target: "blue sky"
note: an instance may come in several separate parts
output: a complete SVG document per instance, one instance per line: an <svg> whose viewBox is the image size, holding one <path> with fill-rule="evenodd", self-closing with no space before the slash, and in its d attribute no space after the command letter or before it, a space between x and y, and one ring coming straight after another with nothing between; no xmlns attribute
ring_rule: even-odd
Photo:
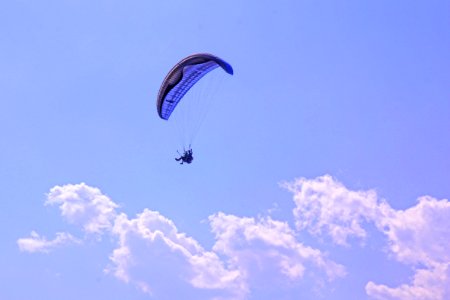
<svg viewBox="0 0 450 300"><path fill-rule="evenodd" d="M225 1L212 4L205 1L20 1L0 3L0 216L1 220L0 299L367 299L447 299L450 295L450 245L447 237L450 233L450 133L450 3L446 1ZM180 59L195 52L214 53L234 66L234 77L225 77L193 146L196 159L192 165L182 167L173 160L178 146L172 125L158 118L155 103L160 84L170 68Z"/></svg>

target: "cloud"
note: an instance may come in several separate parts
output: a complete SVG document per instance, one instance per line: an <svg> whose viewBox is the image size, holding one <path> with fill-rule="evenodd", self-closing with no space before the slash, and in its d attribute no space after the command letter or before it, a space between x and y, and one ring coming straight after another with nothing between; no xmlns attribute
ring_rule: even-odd
<svg viewBox="0 0 450 300"><path fill-rule="evenodd" d="M118 205L112 201L109 197L105 195L97 188L88 186L84 183L78 184L69 184L62 186L56 186L51 189L47 196L46 205L59 205L62 216L70 223L82 226L86 233L101 234L110 229L116 216L116 209Z"/></svg>
<svg viewBox="0 0 450 300"><path fill-rule="evenodd" d="M296 206L293 211L296 221L295 223L298 230L306 230L310 233L316 236L326 235L330 236L334 243L347 246L349 238L354 237L363 240L367 237L367 232L363 227L363 223L376 217L378 210L377 196L374 190L364 191L352 191L346 188L345 186L328 175L325 175L312 180L301 178L294 181L283 183L282 186L293 193Z"/></svg>
<svg viewBox="0 0 450 300"><path fill-rule="evenodd" d="M116 220L112 233L119 237L119 246L115 249L110 257L112 264L107 270L121 280L133 284L158 299L171 299L183 297L188 289L192 296L193 288L197 289L196 299L210 299L211 293L203 290L216 290L213 294L227 297L232 294L232 298L237 297L242 293L239 271L227 269L216 253L203 249L197 241L183 233L179 232L173 222L163 216L158 212L146 209L134 219L129 219L125 214L121 214Z"/></svg>
<svg viewBox="0 0 450 300"><path fill-rule="evenodd" d="M196 299L245 299L253 288L260 288L269 280L273 281L275 276L284 281L298 282L303 276L307 268L323 271L329 280L346 275L344 267L329 260L320 251L297 242L294 231L285 223L267 218L258 220L219 213L209 217L212 231L217 238L212 251L205 250L197 241L183 233L179 232L173 222L158 212L146 209L131 220L124 214L118 215L111 233L118 237L119 244L110 257L112 263L107 270L121 280L134 285L158 299L170 299L182 297L188 289L191 296L194 291Z"/></svg>
<svg viewBox="0 0 450 300"><path fill-rule="evenodd" d="M386 236L388 254L399 262L410 266L414 274L411 283L392 288L382 284L377 284L371 281L366 284L366 293L376 299L426 299L441 300L450 298L450 273L449 269L450 261L450 203L446 199L438 200L428 196L420 197L416 205L405 210L394 210L385 200L379 200L374 190L364 191L352 191L328 175L312 179L301 178L289 183L281 184L294 194L296 226L300 230L304 229L315 236L329 235L333 242L339 245L349 246L349 238L353 237L363 240L367 238L367 233L363 226L367 223L371 223Z"/></svg>
<svg viewBox="0 0 450 300"><path fill-rule="evenodd" d="M448 299L450 295L450 205L449 200L439 200L426 196L418 199L417 205L405 210L395 210L386 205L382 207L383 217L376 221L378 227L388 238L390 252L398 261L416 268L411 285L404 284L396 288L390 288L385 285L380 285L370 282L366 285L366 290L369 295L377 299L428 299L433 300Z"/></svg>
<svg viewBox="0 0 450 300"><path fill-rule="evenodd" d="M69 233L61 232L56 233L56 237L52 240L48 240L44 237L39 236L39 234L34 231L32 231L29 238L21 238L17 240L18 248L19 246L20 251L33 253L35 252L48 253L55 248L65 245L72 244L79 244L82 242L75 238Z"/></svg>
<svg viewBox="0 0 450 300"><path fill-rule="evenodd" d="M382 232L388 237L390 250L399 261L410 264L417 264L434 265L438 263L450 263L450 203L447 199L442 200L438 200L428 196L418 198L418 204L406 210L395 210L385 205L383 207L383 217L377 220L377 225Z"/></svg>
<svg viewBox="0 0 450 300"><path fill-rule="evenodd" d="M449 299L450 293L450 272L449 263L444 264L440 264L430 267L427 269L420 269L416 270L411 284L403 284L395 288L391 288L385 285L379 285L372 282L373 281L368 282L365 288L368 295L375 299L385 300L389 299L404 300L442 300Z"/></svg>
<svg viewBox="0 0 450 300"><path fill-rule="evenodd" d="M59 206L62 217L70 223L80 226L86 233L108 235L118 244L110 255L110 262L105 271L122 281L133 285L143 292L159 299L169 299L180 298L187 294L196 299L246 299L251 291L261 289L267 281L278 280L271 285L275 290L277 285L287 281L296 285L308 273L321 273L330 281L345 275L344 267L330 260L319 250L304 245L296 240L295 232L287 223L274 220L269 217L256 219L218 213L209 217L212 232L216 235L216 241L211 250L204 249L195 239L180 231L171 220L156 211L145 209L133 218L117 211L118 206L98 189L83 183L52 187L44 204ZM70 235L61 234L53 241L49 241L33 233L32 238L18 239L19 248L30 252L47 251L53 247L75 241Z"/></svg>
<svg viewBox="0 0 450 300"><path fill-rule="evenodd" d="M346 276L345 266L331 260L330 255L319 249L304 244L298 238L300 233L308 232L314 237L327 237L337 245L351 247L353 240L363 243L370 238L369 225L372 231L377 230L385 236L387 246L379 250L399 263L409 266L412 272L411 281L393 287L386 283L369 280L365 286L366 295L374 299L400 299L441 300L450 298L450 202L426 196L419 198L417 204L405 210L395 210L384 200L379 198L374 190L352 191L327 174L313 179L301 178L281 185L293 193L295 229L287 223L268 216L244 217L219 212L209 216L208 220L215 240L212 248L208 250L192 237L180 231L170 219L153 210L145 209L133 218L117 211L119 206L98 189L84 184L56 186L50 190L45 205L58 205L62 216L68 222L79 226L88 234L109 235L116 244L105 272L158 299L176 299L186 296L197 299L246 299L250 297L265 298L288 293L303 284L322 288L326 280L331 281ZM30 237L18 239L19 250L27 252L49 252L57 247L81 242L68 233L57 233L55 239L49 240L32 231Z"/></svg>
<svg viewBox="0 0 450 300"><path fill-rule="evenodd" d="M230 266L238 270L247 281L254 285L261 285L266 284L269 277L272 281L276 275L284 280L296 282L304 276L307 267L315 271L323 271L330 280L346 275L344 267L330 260L319 250L304 245L297 240L294 232L287 223L274 220L269 217L256 219L218 213L209 217L212 231L215 235L216 241L213 247L214 251L228 257Z"/></svg>

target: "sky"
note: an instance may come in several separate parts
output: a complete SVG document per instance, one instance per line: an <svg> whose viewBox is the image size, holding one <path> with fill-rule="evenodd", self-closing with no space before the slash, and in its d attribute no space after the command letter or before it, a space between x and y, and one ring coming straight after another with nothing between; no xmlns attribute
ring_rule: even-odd
<svg viewBox="0 0 450 300"><path fill-rule="evenodd" d="M0 2L0 299L17 300L88 299L400 299L442 300L450 298L450 92L450 1L355 1L211 1L15 0ZM174 160L180 145L173 124L160 119L156 111L156 95L169 69L185 56L198 52L212 53L232 64L234 76L224 74L193 145L195 161L190 165L180 165Z"/></svg>

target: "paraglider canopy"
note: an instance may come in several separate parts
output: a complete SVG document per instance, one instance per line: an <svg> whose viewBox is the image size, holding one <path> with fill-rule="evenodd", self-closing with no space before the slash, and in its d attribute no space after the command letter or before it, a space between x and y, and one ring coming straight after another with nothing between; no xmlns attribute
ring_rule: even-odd
<svg viewBox="0 0 450 300"><path fill-rule="evenodd" d="M177 105L184 96L189 90L193 86L204 76L211 71L220 66L226 73L233 75L233 70L230 64L219 58L213 55L204 53L199 53L188 56L182 60L173 67L165 78L160 88L157 99L157 106L158 116L167 121Z"/></svg>

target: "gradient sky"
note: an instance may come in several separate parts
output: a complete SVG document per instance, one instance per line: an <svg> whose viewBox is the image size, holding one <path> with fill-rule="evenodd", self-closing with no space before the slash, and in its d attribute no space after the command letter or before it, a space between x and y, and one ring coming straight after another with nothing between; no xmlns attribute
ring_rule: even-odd
<svg viewBox="0 0 450 300"><path fill-rule="evenodd" d="M15 0L0 3L0 183L0 300L112 299L450 299L450 293L450 132L450 1L233 1L151 1ZM225 78L193 146L196 161L190 166L179 166L174 160L177 148L172 126L157 117L155 102L159 86L170 68L183 57L196 52L212 52L232 64L236 75Z"/></svg>

